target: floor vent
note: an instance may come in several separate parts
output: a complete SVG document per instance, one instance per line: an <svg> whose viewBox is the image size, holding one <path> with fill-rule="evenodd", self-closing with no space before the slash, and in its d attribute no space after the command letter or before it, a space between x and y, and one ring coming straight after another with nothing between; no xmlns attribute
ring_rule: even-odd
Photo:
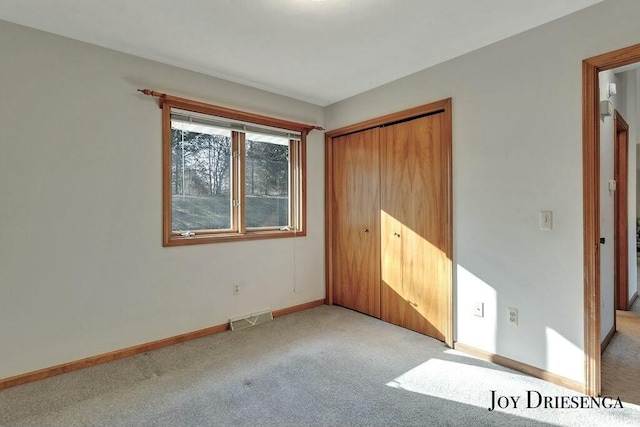
<svg viewBox="0 0 640 427"><path fill-rule="evenodd" d="M266 310L261 312L255 313L240 317L230 319L229 321L231 330L238 330L248 328L254 326L258 324L265 323L273 320L273 316L271 310Z"/></svg>

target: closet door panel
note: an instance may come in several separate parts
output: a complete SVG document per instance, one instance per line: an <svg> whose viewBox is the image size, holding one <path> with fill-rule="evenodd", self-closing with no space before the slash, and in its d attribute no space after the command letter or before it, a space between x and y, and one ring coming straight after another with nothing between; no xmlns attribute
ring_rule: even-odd
<svg viewBox="0 0 640 427"><path fill-rule="evenodd" d="M402 224L386 210L382 207L381 212L381 319L387 321L391 318L390 313L403 308L404 300L398 296L403 293L402 268L402 243L400 239L402 231Z"/></svg>
<svg viewBox="0 0 640 427"><path fill-rule="evenodd" d="M397 238L401 243L401 257L396 258L394 269L401 269L402 282L399 287L382 281L382 302L384 319L390 322L442 340L446 332L447 299L446 294L450 281L448 252L446 247L448 203L447 194L447 150L443 140L441 128L441 114L436 114L389 126L384 131L381 143L383 152L381 175L382 186L381 207L383 212L389 212L400 223L401 229ZM383 263L383 277L385 272Z"/></svg>
<svg viewBox="0 0 640 427"><path fill-rule="evenodd" d="M408 139L409 163L407 167L411 176L411 217L405 225L413 231L404 242L407 249L405 259L405 281L410 291L410 300L417 315L416 323L409 328L414 329L415 325L424 333L438 339L444 340L446 332L448 309L447 292L451 282L447 244L448 226L448 202L447 191L448 163L447 158L448 148L443 139L441 121L444 115L440 114L421 118L411 125L413 132Z"/></svg>
<svg viewBox="0 0 640 427"><path fill-rule="evenodd" d="M409 176L403 166L408 162L406 149L403 144L395 144L395 126L381 128L381 158L380 163L381 185L381 291L381 319L402 326L404 319L410 316L411 307L407 304L406 295L408 291L404 286L403 277L403 245L402 240L404 236L403 224L408 220L410 206L405 201L410 197Z"/></svg>
<svg viewBox="0 0 640 427"><path fill-rule="evenodd" d="M332 148L333 164L333 177L332 206L335 225L333 230L334 258L333 282L334 286L334 303L380 318L380 311L379 186L379 129L372 129L351 134L334 139Z"/></svg>

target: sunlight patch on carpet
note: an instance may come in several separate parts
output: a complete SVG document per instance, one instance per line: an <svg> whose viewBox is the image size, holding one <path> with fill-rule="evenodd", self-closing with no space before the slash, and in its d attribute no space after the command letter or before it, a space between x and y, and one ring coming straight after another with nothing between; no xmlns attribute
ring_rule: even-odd
<svg viewBox="0 0 640 427"><path fill-rule="evenodd" d="M525 409L524 397L528 390L535 390L544 395L552 394L573 395L579 395L572 391L558 388L553 385L534 378L511 372L476 365L438 359L430 359L387 383L387 386L412 392L487 409L492 405L493 396L491 391L500 396L522 396L517 409L511 406L504 408L499 408L497 412L516 414L521 417L535 419L535 413L541 409Z"/></svg>

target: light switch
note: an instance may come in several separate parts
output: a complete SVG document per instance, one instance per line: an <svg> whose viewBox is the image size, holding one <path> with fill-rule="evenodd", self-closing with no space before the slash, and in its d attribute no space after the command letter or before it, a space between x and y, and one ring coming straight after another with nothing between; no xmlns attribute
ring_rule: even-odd
<svg viewBox="0 0 640 427"><path fill-rule="evenodd" d="M540 211L540 229L543 230L552 230L553 226L553 216L552 211Z"/></svg>
<svg viewBox="0 0 640 427"><path fill-rule="evenodd" d="M600 101L600 114L603 116L610 116L614 115L615 109L611 101L607 100L602 100L604 101Z"/></svg>

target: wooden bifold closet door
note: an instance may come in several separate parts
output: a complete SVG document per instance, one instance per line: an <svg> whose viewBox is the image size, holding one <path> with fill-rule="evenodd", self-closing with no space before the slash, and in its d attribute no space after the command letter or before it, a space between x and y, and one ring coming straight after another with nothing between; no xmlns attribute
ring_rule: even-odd
<svg viewBox="0 0 640 427"><path fill-rule="evenodd" d="M380 177L381 181L381 319L444 341L446 324L448 277L450 273L450 263L446 252L447 228L447 181L446 177L447 151L442 143L441 120L443 114L436 114L382 128Z"/></svg>
<svg viewBox="0 0 640 427"><path fill-rule="evenodd" d="M451 174L451 130L450 99L423 107L426 112L400 121L395 114L387 121L371 126L363 124L364 129L357 129L358 125L327 133L327 260L328 301L380 318L386 321L431 336L452 345L452 253Z"/></svg>
<svg viewBox="0 0 640 427"><path fill-rule="evenodd" d="M334 290L334 303L380 318L380 299L379 204L379 129L371 129L333 139L333 175L334 183L332 204L335 226L332 231L334 244L334 282L341 284Z"/></svg>

